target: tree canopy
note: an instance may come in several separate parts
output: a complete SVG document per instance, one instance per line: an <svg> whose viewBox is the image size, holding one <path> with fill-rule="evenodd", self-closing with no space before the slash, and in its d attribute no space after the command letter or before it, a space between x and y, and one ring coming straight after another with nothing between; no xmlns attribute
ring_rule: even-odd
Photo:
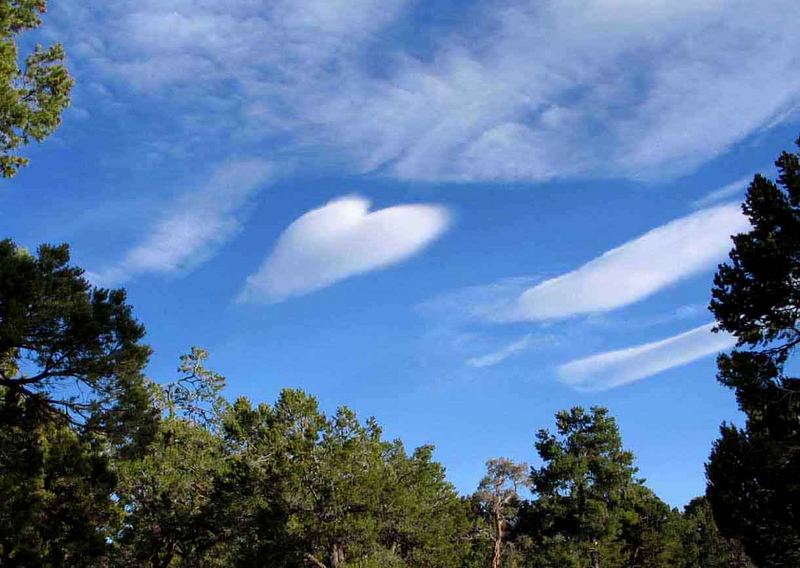
<svg viewBox="0 0 800 568"><path fill-rule="evenodd" d="M486 475L472 496L459 496L428 444L409 451L400 440L386 440L376 419L361 420L347 406L326 414L314 397L300 390L285 389L273 404L224 398L225 377L207 367L209 353L197 346L181 357L176 377L159 383L143 375L151 349L142 343L144 328L135 318L123 291L94 288L70 262L68 246L41 246L34 256L10 241L2 241L0 253L0 566L221 567L333 568L606 567L706 566L699 560L740 548L720 534L707 513L682 514L666 505L637 478L633 454L624 449L616 423L604 408L574 408L556 413L556 431L539 430L535 445L541 466L532 468L505 458L489 460ZM700 539L698 526L711 533Z"/></svg>
<svg viewBox="0 0 800 568"><path fill-rule="evenodd" d="M124 290L110 290L93 287L83 276L83 270L69 264L68 246L41 246L35 256L8 240L0 241L0 385L8 407L18 404L37 407L77 427L103 429L110 433L120 422L141 418L136 414L149 412L149 396L145 389L142 372L150 354L150 348L143 344L144 328L133 316ZM120 440L130 435L120 432Z"/></svg>

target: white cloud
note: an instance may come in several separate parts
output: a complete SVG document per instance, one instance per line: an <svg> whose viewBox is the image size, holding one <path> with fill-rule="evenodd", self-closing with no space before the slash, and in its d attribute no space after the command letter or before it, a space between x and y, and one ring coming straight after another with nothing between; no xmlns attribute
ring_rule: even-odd
<svg viewBox="0 0 800 568"><path fill-rule="evenodd" d="M476 368L481 368L493 366L521 353L535 345L551 339L548 337L539 337L529 334L493 352L480 356L470 358L465 362L468 366Z"/></svg>
<svg viewBox="0 0 800 568"><path fill-rule="evenodd" d="M470 26L438 32L434 42L418 43L430 30L386 34L414 12L416 3L405 0L283 0L266 3L249 0L154 0L112 3L85 11L84 20L74 14L82 8L67 0L61 10L68 14L93 69L156 92L172 88L190 89L179 97L195 109L198 102L232 90L236 108L214 118L238 136L244 131L271 141L278 132L288 149L315 147L322 162L334 153L356 171L382 171L395 177L419 180L536 180L579 175L602 175L653 178L685 173L756 132L796 115L800 101L800 37L794 28L800 12L797 0L730 1L604 0L557 1L495 0L467 4ZM97 30L101 38L86 39L86 30Z"/></svg>
<svg viewBox="0 0 800 568"><path fill-rule="evenodd" d="M292 296L305 294L331 285L346 278L399 263L419 252L444 233L450 222L450 214L444 207L424 204L396 206L369 212L369 200L356 196L349 196L332 201L324 206L306 213L290 225L281 235L274 249L258 271L249 277L239 300L278 302Z"/></svg>
<svg viewBox="0 0 800 568"><path fill-rule="evenodd" d="M659 227L600 256L571 272L543 282L523 292L515 302L497 314L499 319L511 321L536 321L565 318L576 315L606 312L637 302L679 281L712 267L724 258L731 247L730 236L747 229L748 221L742 214L737 204L726 204L716 207L702 210Z"/></svg>
<svg viewBox="0 0 800 568"><path fill-rule="evenodd" d="M533 284L542 278L534 276L521 276L506 278L490 284L477 285L449 291L437 295L417 305L416 309L420 314L429 318L446 321L450 324L468 324L496 320L498 313L504 312L512 301Z"/></svg>
<svg viewBox="0 0 800 568"><path fill-rule="evenodd" d="M191 85L199 89L215 89L219 82L237 81L244 90L252 82L272 84L278 92L300 81L313 80L325 64L354 57L357 47L394 19L406 4L406 0L277 0L267 3L248 0L207 0L199 3L182 0L146 0L142 2L122 2L108 5L99 15L106 20L106 35L101 40L82 44L103 71L123 78L140 88L155 90L166 87ZM79 8L74 8L68 16L70 23L81 21ZM83 11L83 18L92 18L96 13ZM172 65L172 73L165 72Z"/></svg>
<svg viewBox="0 0 800 568"><path fill-rule="evenodd" d="M744 189L749 185L753 178L752 176L748 176L725 185L708 193L701 198L696 200L692 203L692 207L697 208L707 207L707 206L727 200L734 196L742 194Z"/></svg>
<svg viewBox="0 0 800 568"><path fill-rule="evenodd" d="M630 383L691 362L706 356L718 353L735 345L736 341L734 337L726 333L715 333L711 331L714 324L707 324L669 338L629 348L607 352L576 360L559 366L558 372L563 383L580 390L595 391L608 389Z"/></svg>
<svg viewBox="0 0 800 568"><path fill-rule="evenodd" d="M127 252L120 263L100 273L89 275L96 282L103 285L115 285L137 274L149 272L167 273L191 268L206 260L218 247L229 239L238 231L241 221L241 210L251 197L271 182L276 170L269 162L260 160L233 161L216 169L208 183L201 190L181 197L154 227L142 242Z"/></svg>
<svg viewBox="0 0 800 568"><path fill-rule="evenodd" d="M661 178L686 172L796 108L800 99L800 78L794 73L800 42L794 35L786 14L800 15L800 7L795 1L771 1L759 4L712 1L687 3L586 1L580 2L481 2L482 28L455 32L441 42L429 61L402 57L380 80L356 71L336 86L339 94L298 98L304 118L353 156L362 170L382 169L400 178L430 180L542 180L557 176L595 174ZM767 37L764 28L776 31Z"/></svg>

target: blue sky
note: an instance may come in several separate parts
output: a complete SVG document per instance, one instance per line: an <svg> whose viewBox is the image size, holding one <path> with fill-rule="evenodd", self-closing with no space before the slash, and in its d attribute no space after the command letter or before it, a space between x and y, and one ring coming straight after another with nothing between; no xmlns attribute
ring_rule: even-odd
<svg viewBox="0 0 800 568"><path fill-rule="evenodd" d="M450 477L464 493L476 487L486 459L502 455L535 463L534 433L552 425L554 411L576 405L609 407L651 488L679 507L704 489L703 465L721 420L739 420L732 394L714 382L714 354L731 346L731 338L709 333L708 295L715 266L727 256L730 234L747 228L736 204L755 171L770 174L777 152L790 147L800 128L800 40L794 28L800 8L796 1L642 0L521 1L383 0L143 0L92 4L65 0L52 4L38 41L63 41L77 81L73 103L55 137L27 151L32 165L0 190L3 231L25 246L66 241L97 284L126 287L156 351L149 372L154 378L171 379L180 355L196 344L211 350L210 366L228 376L228 393L272 402L282 387L301 387L316 395L326 410L346 403L410 445L434 443Z"/></svg>

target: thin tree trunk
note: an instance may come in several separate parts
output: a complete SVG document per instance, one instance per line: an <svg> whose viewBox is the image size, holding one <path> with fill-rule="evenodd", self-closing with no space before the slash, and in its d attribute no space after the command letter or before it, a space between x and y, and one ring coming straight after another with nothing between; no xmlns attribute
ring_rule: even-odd
<svg viewBox="0 0 800 568"><path fill-rule="evenodd" d="M332 555L331 564L333 568L336 568L344 564L345 560L345 556L343 548L337 543L335 543L332 548Z"/></svg>
<svg viewBox="0 0 800 568"><path fill-rule="evenodd" d="M599 552L597 547L598 545L597 541L594 541L590 552L591 558L591 568L600 568L600 557Z"/></svg>
<svg viewBox="0 0 800 568"><path fill-rule="evenodd" d="M311 554L307 552L304 556L306 563L317 568L327 568L327 566Z"/></svg>
<svg viewBox="0 0 800 568"><path fill-rule="evenodd" d="M496 536L494 546L494 552L492 562L492 568L500 568L500 565L503 547L503 539L504 535L503 530L503 521L498 514L495 518L497 535Z"/></svg>

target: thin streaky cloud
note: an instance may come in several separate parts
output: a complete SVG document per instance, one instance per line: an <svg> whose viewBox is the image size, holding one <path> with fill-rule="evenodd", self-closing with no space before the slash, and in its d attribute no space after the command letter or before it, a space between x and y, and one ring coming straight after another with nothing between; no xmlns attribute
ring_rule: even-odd
<svg viewBox="0 0 800 568"><path fill-rule="evenodd" d="M541 276L531 275L505 278L493 283L470 286L441 293L418 304L415 308L418 313L428 318L446 321L452 324L465 324L497 320L497 314L505 311L511 302L515 299L525 290L542 280Z"/></svg>
<svg viewBox="0 0 800 568"><path fill-rule="evenodd" d="M520 354L534 346L550 339L529 334L497 350L484 355L470 358L466 361L466 365L475 368L483 368L493 366L503 362L510 358Z"/></svg>
<svg viewBox="0 0 800 568"><path fill-rule="evenodd" d="M627 384L729 349L735 345L736 338L726 333L716 333L712 331L714 324L710 323L662 340L623 349L611 351L572 361L558 367L558 373L562 382L576 389L586 391L601 391Z"/></svg>
<svg viewBox="0 0 800 568"><path fill-rule="evenodd" d="M600 256L571 272L545 281L525 291L508 307L496 315L496 319L507 321L534 321L555 320L580 315L608 312L640 301L678 282L715 266L730 251L732 235L747 229L749 225L736 202L702 210L659 227Z"/></svg>
<svg viewBox="0 0 800 568"><path fill-rule="evenodd" d="M747 187L752 180L752 176L748 176L730 183L710 192L701 198L692 202L691 206L697 209L704 208L717 203L730 200L733 197L743 194L743 190Z"/></svg>
<svg viewBox="0 0 800 568"><path fill-rule="evenodd" d="M290 297L310 293L350 277L397 264L419 253L444 233L450 224L451 215L446 208L438 205L420 204L395 206L375 211L369 211L370 201L360 196L349 196L332 201L320 208L308 212L292 223L281 235L273 250L256 273L250 276L238 301L278 302Z"/></svg>
<svg viewBox="0 0 800 568"><path fill-rule="evenodd" d="M184 195L178 199L152 228L142 242L130 249L119 263L101 272L87 274L94 282L107 286L117 285L138 274L147 273L170 273L190 269L208 260L218 248L239 231L242 222L241 213L243 208L256 193L270 184L275 176L276 169L270 162L255 159L230 162L217 168L205 186L198 191Z"/></svg>

